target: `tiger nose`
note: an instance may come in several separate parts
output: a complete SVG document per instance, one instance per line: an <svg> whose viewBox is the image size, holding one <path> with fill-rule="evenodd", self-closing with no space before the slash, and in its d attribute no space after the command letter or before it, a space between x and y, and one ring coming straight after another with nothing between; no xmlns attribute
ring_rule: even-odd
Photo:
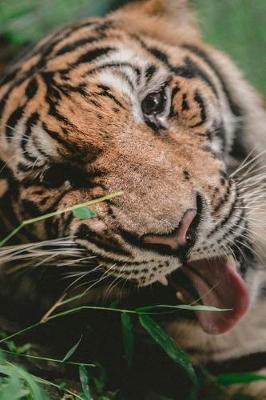
<svg viewBox="0 0 266 400"><path fill-rule="evenodd" d="M184 214L178 226L172 234L166 235L167 234L161 235L147 235L143 238L143 242L147 244L156 245L162 246L160 245L168 246L174 250L182 246L186 246L193 240L194 232L192 224L197 214L197 209L188 209Z"/></svg>

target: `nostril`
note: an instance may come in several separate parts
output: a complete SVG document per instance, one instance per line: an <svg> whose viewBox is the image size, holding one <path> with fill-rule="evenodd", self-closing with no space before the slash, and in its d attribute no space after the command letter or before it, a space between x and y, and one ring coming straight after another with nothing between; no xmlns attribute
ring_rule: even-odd
<svg viewBox="0 0 266 400"><path fill-rule="evenodd" d="M169 235L147 235L143 238L143 242L147 244L162 246L168 246L174 250L175 250L179 247L189 246L188 245L193 242L194 233L193 232L193 222L197 214L197 209L188 209L184 214L178 226L174 232Z"/></svg>
<svg viewBox="0 0 266 400"><path fill-rule="evenodd" d="M189 240L191 240L193 235L192 234L191 229L192 223L195 217L196 217L197 211L196 209L190 209L185 212L185 213L179 225L177 232L177 242L179 246L185 246Z"/></svg>

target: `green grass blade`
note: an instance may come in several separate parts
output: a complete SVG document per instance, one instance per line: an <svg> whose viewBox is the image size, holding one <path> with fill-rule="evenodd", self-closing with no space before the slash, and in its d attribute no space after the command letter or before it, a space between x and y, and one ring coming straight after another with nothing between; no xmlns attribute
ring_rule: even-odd
<svg viewBox="0 0 266 400"><path fill-rule="evenodd" d="M34 218L30 219L24 221L4 238L0 243L0 247L1 247L5 244L12 238L25 226L33 224L50 218L56 216L69 212L77 212L77 210L105 201L109 200L115 197L117 197L123 195L122 191L118 192L117 192L109 194L99 198L82 203L69 207L45 214Z"/></svg>
<svg viewBox="0 0 266 400"><path fill-rule="evenodd" d="M41 388L36 382L33 375L32 375L25 370L17 366L14 366L21 377L26 383L29 388L31 393L34 400L48 400L48 398L47 396Z"/></svg>
<svg viewBox="0 0 266 400"><path fill-rule="evenodd" d="M13 338L29 331L41 325L42 324L54 319L61 318L68 315L87 310L103 311L120 313L124 313L142 316L149 315L153 315L168 314L172 312L177 308L187 309L191 311L199 310L199 307L204 307L204 311L227 311L223 309L216 309L215 307L195 305L182 305L178 306L166 305L159 305L157 306L150 306L140 307L134 310L126 309L122 309L109 307L93 306L81 306L70 309L54 314L50 315L45 322L40 321L8 336L0 340L0 344L8 341ZM78 295L61 303L62 305L83 296ZM165 308L168 310L164 312L158 312L152 311L157 308Z"/></svg>
<svg viewBox="0 0 266 400"><path fill-rule="evenodd" d="M140 307L136 309L137 312L142 313L149 311L161 309L178 310L196 311L201 311L222 312L229 311L232 309L223 309L212 306L203 305L199 304L187 304L189 305L183 304L179 304L181 305L158 305L146 306Z"/></svg>
<svg viewBox="0 0 266 400"><path fill-rule="evenodd" d="M217 377L218 382L224 385L238 384L241 383L249 383L255 381L266 381L266 375L249 373L230 373L226 374L219 374Z"/></svg>
<svg viewBox="0 0 266 400"><path fill-rule="evenodd" d="M175 363L178 364L190 379L196 388L198 385L198 380L195 371L189 358L187 354L180 348L177 345L174 341L152 318L147 315L139 315L139 320L144 329L145 329L158 345L159 344L162 348Z"/></svg>
<svg viewBox="0 0 266 400"><path fill-rule="evenodd" d="M26 328L23 329L7 336L2 339L0 339L0 344L8 341L13 338L29 331L41 325L41 322L38 322L34 324L26 327Z"/></svg>
<svg viewBox="0 0 266 400"><path fill-rule="evenodd" d="M88 370L87 369L85 366L81 365L79 368L79 372L80 380L83 392L84 398L84 400L93 400L93 398L90 391L89 382Z"/></svg>
<svg viewBox="0 0 266 400"><path fill-rule="evenodd" d="M96 364L90 363L85 363L66 361L62 361L62 359L57 359L49 357L46 357L29 354L23 354L12 351L8 351L3 349L1 349L1 352L4 353L9 354L15 357L22 358L20 357L25 358L34 359L40 361L47 361L60 364L63 363L69 365L73 365L78 366L83 365L87 367L96 367ZM0 361L1 363L1 359Z"/></svg>
<svg viewBox="0 0 266 400"><path fill-rule="evenodd" d="M123 195L122 191L118 192L115 192L96 199L81 203L62 209L60 209L56 211L42 215L38 217L26 220L26 221L22 224L27 225L45 220L49 218L63 214L63 213L72 212L76 210L84 207L88 207L94 204L95 204L112 199L119 196Z"/></svg>
<svg viewBox="0 0 266 400"><path fill-rule="evenodd" d="M41 384L53 387L70 395L76 400L84 400L84 398L75 393L68 389L62 387L62 385L53 383L53 382L47 380L42 378L38 377L35 376L36 381ZM72 400L72 398L70 399Z"/></svg>
<svg viewBox="0 0 266 400"><path fill-rule="evenodd" d="M0 247L4 246L8 241L12 238L23 228L24 224L23 223L17 227L11 232L2 240L0 242Z"/></svg>
<svg viewBox="0 0 266 400"><path fill-rule="evenodd" d="M62 364L63 363L69 360L71 357L75 352L79 346L81 342L82 338L82 336L81 336L77 343L76 343L71 347L62 360Z"/></svg>

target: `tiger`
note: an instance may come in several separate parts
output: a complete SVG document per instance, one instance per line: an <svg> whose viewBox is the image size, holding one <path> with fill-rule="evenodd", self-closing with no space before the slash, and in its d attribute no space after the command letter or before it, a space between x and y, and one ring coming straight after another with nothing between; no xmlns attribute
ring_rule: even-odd
<svg viewBox="0 0 266 400"><path fill-rule="evenodd" d="M99 302L107 296L114 299L127 297L132 292L138 297L145 290L158 292L158 303L163 304L163 293L173 296L176 302L193 302L194 297L182 284L184 278L188 281L204 305L225 309L224 312L196 311L193 318L175 318L164 322L164 327L171 337L190 354L195 362L223 364L227 362L260 355L262 361L266 350L265 296L266 280L265 268L266 252L265 226L266 212L265 202L266 116L263 101L229 57L203 41L194 12L186 0L139 0L126 5L104 17L93 17L66 27L44 38L9 68L0 85L1 237L5 237L25 220L96 199L109 193L124 192L120 196L91 205L95 218L81 219L70 213L62 213L23 228L14 238L1 249L1 268L23 261L27 254L33 264L40 255L46 258L42 262L61 267L60 271L71 271L73 277L81 277L90 280L90 273L96 273L95 282L89 288L85 302ZM245 386L244 392L266 399L266 382L256 382ZM265 357L257 369L265 367ZM6 286L10 278L2 278ZM13 297L18 297L18 286Z"/></svg>

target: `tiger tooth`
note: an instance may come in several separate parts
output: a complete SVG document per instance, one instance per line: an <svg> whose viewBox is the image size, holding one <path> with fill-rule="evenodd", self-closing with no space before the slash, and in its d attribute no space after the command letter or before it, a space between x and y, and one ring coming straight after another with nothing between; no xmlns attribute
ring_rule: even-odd
<svg viewBox="0 0 266 400"><path fill-rule="evenodd" d="M181 301L184 302L185 300L182 293L179 291L177 291L176 294L176 298Z"/></svg>
<svg viewBox="0 0 266 400"><path fill-rule="evenodd" d="M158 282L159 282L164 286L168 286L168 281L166 277L164 276L160 276L162 277L158 278Z"/></svg>

